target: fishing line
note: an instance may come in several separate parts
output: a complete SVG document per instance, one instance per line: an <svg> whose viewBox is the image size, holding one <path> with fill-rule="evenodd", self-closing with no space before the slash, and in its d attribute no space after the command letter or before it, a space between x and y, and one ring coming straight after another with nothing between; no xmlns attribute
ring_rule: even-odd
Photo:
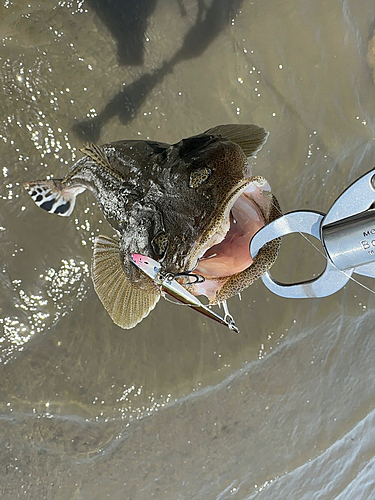
<svg viewBox="0 0 375 500"><path fill-rule="evenodd" d="M186 303L184 303L170 299L166 292L162 291L161 292L161 296L167 301L175 305L190 307L191 307L191 305Z"/></svg>
<svg viewBox="0 0 375 500"><path fill-rule="evenodd" d="M288 221L291 227L307 241L319 254L323 256L326 261L329 257L322 251L303 233L296 227L294 225L291 221ZM349 279L359 285L366 290L374 294L375 294L375 291L371 289L365 285L354 278L343 270L338 268L332 260L331 262L336 269L338 271L345 275ZM272 205L278 213L282 216L284 215L278 206L271 200L270 201ZM250 183L256 187L263 197L263 192L255 182Z"/></svg>
<svg viewBox="0 0 375 500"><path fill-rule="evenodd" d="M295 232L300 234L312 247L326 259L327 259L327 257L314 243L310 241L308 237L298 229L294 225L291 221L288 221L288 223L295 231ZM284 215L283 213L277 205L271 200L270 201L272 205L280 215L281 217ZM261 189L254 183L256 182L252 182L252 183L259 191L263 197L263 193Z"/></svg>

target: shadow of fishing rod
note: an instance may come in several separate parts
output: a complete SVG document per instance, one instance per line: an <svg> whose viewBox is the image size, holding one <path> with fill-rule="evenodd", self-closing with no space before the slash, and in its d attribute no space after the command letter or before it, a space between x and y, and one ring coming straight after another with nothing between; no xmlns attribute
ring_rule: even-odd
<svg viewBox="0 0 375 500"><path fill-rule="evenodd" d="M99 140L103 126L112 118L117 115L122 124L127 125L132 121L154 87L160 83L166 75L172 73L175 66L181 62L201 56L223 29L229 25L231 20L241 6L243 0L213 0L208 8L202 0L198 0L198 13L195 23L187 33L180 48L169 61L165 61L159 68L152 72L144 74L138 79L125 87L113 97L96 117L81 121L73 126L73 131L81 140L95 142Z"/></svg>

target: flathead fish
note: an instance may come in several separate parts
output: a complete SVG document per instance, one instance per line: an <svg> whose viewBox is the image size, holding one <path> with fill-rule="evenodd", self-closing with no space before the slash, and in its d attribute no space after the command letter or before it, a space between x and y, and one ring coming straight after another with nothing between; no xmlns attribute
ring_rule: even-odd
<svg viewBox="0 0 375 500"><path fill-rule="evenodd" d="M264 246L253 261L249 251L250 239L259 229L281 215L280 207L266 179L260 176L252 176L250 160L262 147L269 135L263 128L253 125L221 125L172 145L148 140L125 140L97 146L91 143L80 150L85 155L75 163L63 179L29 181L23 185L37 205L48 212L68 217L72 212L78 195L87 189L93 193L104 216L119 237L99 236L95 239L91 269L94 287L99 298L115 323L124 329L132 328L150 313L160 298L160 288L133 264L131 254L142 254L158 261L163 272L171 276L193 275L205 278L189 285L189 291L196 296L205 295L211 304L221 303L245 289L269 269L276 260L280 244L278 239Z"/></svg>

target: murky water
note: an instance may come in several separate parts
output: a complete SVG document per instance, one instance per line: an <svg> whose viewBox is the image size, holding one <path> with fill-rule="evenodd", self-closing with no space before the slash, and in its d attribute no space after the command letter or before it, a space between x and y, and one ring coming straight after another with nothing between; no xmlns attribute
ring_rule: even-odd
<svg viewBox="0 0 375 500"><path fill-rule="evenodd" d="M375 499L375 483L374 294L352 282L335 295L325 299L292 301L275 297L259 282L228 303L241 331L239 336L187 309L161 301L149 317L130 332L115 327L95 295L89 275L92 238L97 234L113 234L88 193L81 196L70 220L51 216L38 209L22 189L22 182L48 175L62 176L86 140L109 141L127 138L150 138L171 143L220 123L255 123L268 129L271 136L252 169L267 178L285 211L304 208L326 211L346 185L374 166L375 91L368 45L373 33L375 4L368 0L331 2L315 1L146 0L142 2L52 1L31 2L3 0L0 10L0 77L3 91L0 106L1 205L0 400L1 421L0 488L3 499L218 499ZM273 275L286 281L308 278L323 268L321 256L298 237L285 238ZM374 290L373 280L364 278L360 280Z"/></svg>

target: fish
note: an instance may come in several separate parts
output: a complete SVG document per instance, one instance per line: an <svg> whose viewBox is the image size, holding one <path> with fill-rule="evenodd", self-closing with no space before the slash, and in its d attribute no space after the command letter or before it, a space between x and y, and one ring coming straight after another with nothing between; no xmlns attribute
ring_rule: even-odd
<svg viewBox="0 0 375 500"><path fill-rule="evenodd" d="M253 260L250 255L249 246L252 237L259 229L282 215L281 208L267 180L259 175L252 176L250 160L261 150L269 135L265 129L256 125L227 124L213 127L200 134L185 138L174 144L165 143L149 140L123 140L100 145L89 143L80 150L84 154L70 169L63 179L48 179L25 182L24 186L36 205L48 212L66 217L72 213L76 203L77 196L87 190L93 194L104 217L116 233L116 237L100 235L94 239L91 272L95 291L115 324L125 329L133 328L153 310L162 294L160 287L134 264L131 255L138 254L156 260L164 275L173 276L195 296L206 296L210 305L220 304L240 293L269 270L276 260L280 245L280 238L266 244ZM200 278L190 280L189 276Z"/></svg>

